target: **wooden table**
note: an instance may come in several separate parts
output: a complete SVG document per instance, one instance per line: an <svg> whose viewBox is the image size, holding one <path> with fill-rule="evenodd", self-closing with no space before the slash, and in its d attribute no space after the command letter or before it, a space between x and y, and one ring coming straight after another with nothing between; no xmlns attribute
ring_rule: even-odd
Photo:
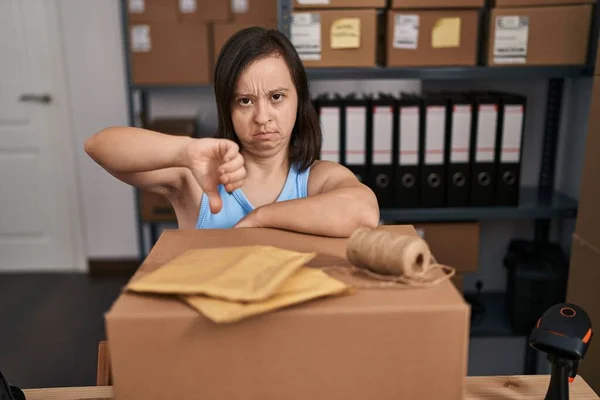
<svg viewBox="0 0 600 400"><path fill-rule="evenodd" d="M543 399L548 387L549 375L531 375L527 376L506 376L466 377L466 400L493 400ZM112 387L108 386L57 388L43 389L33 389L25 390L26 400L103 400L112 399L113 395ZM595 400L600 399L583 379L579 376L570 386L571 398L579 400Z"/></svg>

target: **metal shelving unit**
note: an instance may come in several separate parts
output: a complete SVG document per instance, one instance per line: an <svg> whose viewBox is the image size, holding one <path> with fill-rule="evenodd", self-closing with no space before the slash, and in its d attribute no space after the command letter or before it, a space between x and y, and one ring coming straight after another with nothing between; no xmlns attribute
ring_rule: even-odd
<svg viewBox="0 0 600 400"><path fill-rule="evenodd" d="M598 45L599 19L598 2L595 3L586 64L577 66L556 66L544 67L518 66L488 67L484 66L466 67L387 68L383 67L367 68L306 68L310 80L323 80L400 79L439 80L512 80L548 79L548 88L539 183L538 187L523 188L519 207L422 208L416 209L381 209L382 219L403 222L430 221L468 221L522 219L535 220L535 240L548 241L551 220L561 218L576 218L578 202L554 190L557 146L559 137L560 119L565 79L587 78L593 75ZM127 0L121 0L121 8L124 52L126 63L126 82L129 104L129 121L131 126L144 126L149 119L149 97L151 92L193 90L207 88L202 85L137 85L132 82L127 13ZM158 223L149 223L142 220L140 212L140 194L136 189L137 214L139 238L140 259L144 258L149 250L145 244L144 226L149 226L150 246L157 239ZM292 0L278 0L279 30L289 36L292 6ZM495 332L501 335L511 335L505 324L492 318L484 326L489 327L476 330L474 336L488 335ZM525 372L535 371L536 353L528 350L525 362Z"/></svg>

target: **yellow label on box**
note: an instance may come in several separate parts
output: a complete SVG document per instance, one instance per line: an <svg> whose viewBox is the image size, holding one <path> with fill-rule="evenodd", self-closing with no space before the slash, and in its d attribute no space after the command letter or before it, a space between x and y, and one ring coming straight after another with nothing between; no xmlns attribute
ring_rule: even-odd
<svg viewBox="0 0 600 400"><path fill-rule="evenodd" d="M457 16L452 18L444 18L438 19L433 28L432 35L432 48L447 48L460 47L461 25L461 19Z"/></svg>
<svg viewBox="0 0 600 400"><path fill-rule="evenodd" d="M351 49L360 48L361 24L360 18L343 18L334 21L331 27L331 49Z"/></svg>

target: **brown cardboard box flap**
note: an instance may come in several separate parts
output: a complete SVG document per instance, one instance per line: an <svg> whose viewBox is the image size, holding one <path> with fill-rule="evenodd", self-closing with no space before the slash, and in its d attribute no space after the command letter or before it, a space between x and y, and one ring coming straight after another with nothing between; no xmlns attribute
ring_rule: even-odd
<svg viewBox="0 0 600 400"><path fill-rule="evenodd" d="M142 398L149 400L169 398L194 399L201 393L203 398L218 399L258 398L265 400L333 399L362 400L369 397L384 400L401 398L463 400L467 362L470 310L463 298L449 280L435 287L424 289L393 289L360 290L349 296L325 298L227 325L215 324L178 300L127 293L121 294L106 316L107 337L110 344L115 394L118 399ZM317 251L313 264L327 265L344 263L346 239L323 238L269 229L165 231L133 279L155 269L188 249L246 244L267 244L297 251ZM401 233L417 235L410 225L389 228Z"/></svg>
<svg viewBox="0 0 600 400"><path fill-rule="evenodd" d="M438 9L459 8L482 8L485 4L484 0L409 0L392 0L391 7L393 9L430 9L434 8Z"/></svg>

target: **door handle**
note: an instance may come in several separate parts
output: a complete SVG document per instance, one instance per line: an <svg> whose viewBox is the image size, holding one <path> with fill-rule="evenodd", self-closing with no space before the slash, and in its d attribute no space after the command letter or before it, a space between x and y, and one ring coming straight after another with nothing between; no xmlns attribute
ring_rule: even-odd
<svg viewBox="0 0 600 400"><path fill-rule="evenodd" d="M48 104L52 102L52 98L53 97L48 94L35 94L30 93L26 94L23 94L20 96L19 101L24 102L33 102L45 104Z"/></svg>

